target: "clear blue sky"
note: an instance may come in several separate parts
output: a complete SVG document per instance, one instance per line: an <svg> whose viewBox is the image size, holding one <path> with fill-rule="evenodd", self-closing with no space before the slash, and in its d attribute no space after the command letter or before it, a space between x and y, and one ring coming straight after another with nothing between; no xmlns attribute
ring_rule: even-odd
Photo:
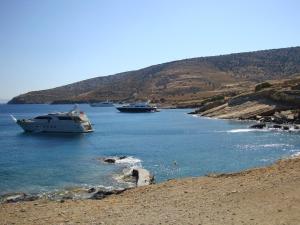
<svg viewBox="0 0 300 225"><path fill-rule="evenodd" d="M192 0L82 0L0 0L0 99L8 99L16 95L29 91L50 88L97 76L102 76L145 67L151 65L179 59L265 49L296 46L300 46L300 1L294 0L253 0L249 1L235 0L212 0L208 1Z"/></svg>

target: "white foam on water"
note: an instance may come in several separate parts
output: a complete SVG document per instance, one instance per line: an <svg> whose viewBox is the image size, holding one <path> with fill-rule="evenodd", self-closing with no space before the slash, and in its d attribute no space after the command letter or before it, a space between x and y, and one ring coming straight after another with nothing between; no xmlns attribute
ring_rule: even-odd
<svg viewBox="0 0 300 225"><path fill-rule="evenodd" d="M123 159L116 159L115 163L118 164L125 164L131 166L140 166L141 168L141 164L142 160L131 156L129 156Z"/></svg>
<svg viewBox="0 0 300 225"><path fill-rule="evenodd" d="M224 119L216 118L212 117L200 116L198 116L199 118L209 120L226 120Z"/></svg>
<svg viewBox="0 0 300 225"><path fill-rule="evenodd" d="M117 182L121 184L125 184L129 187L135 187L136 184L135 183L134 179L132 179L132 170L135 169L142 168L142 161L141 159L130 156L126 156L128 157L121 159L117 158L115 162L115 164L118 164L126 167L123 169L121 174L117 174L113 175L113 177Z"/></svg>
<svg viewBox="0 0 300 225"><path fill-rule="evenodd" d="M201 119L206 120L227 120L225 119L216 118L210 117L202 116L198 114L191 114L192 117Z"/></svg>
<svg viewBox="0 0 300 225"><path fill-rule="evenodd" d="M287 144L273 143L275 144L268 144L259 145L257 146L267 148L280 147L293 147L293 145Z"/></svg>
<svg viewBox="0 0 300 225"><path fill-rule="evenodd" d="M283 151L294 151L289 149L292 147L294 147L294 145L282 143L273 143L271 144L248 144L236 145L236 147L240 150L249 150L253 151L260 150L268 150L279 149Z"/></svg>
<svg viewBox="0 0 300 225"><path fill-rule="evenodd" d="M252 132L266 132L269 130L265 129L254 129L247 128L243 129L233 129L226 132L231 133L237 133Z"/></svg>
<svg viewBox="0 0 300 225"><path fill-rule="evenodd" d="M289 130L285 130L281 129L268 127L269 128L259 129L246 128L244 129L233 129L226 132L231 133L235 133L252 132L266 132L270 131L277 132L300 132L300 129L289 128Z"/></svg>
<svg viewBox="0 0 300 225"><path fill-rule="evenodd" d="M270 159L263 158L263 159L258 160L262 162L268 162L272 160Z"/></svg>
<svg viewBox="0 0 300 225"><path fill-rule="evenodd" d="M291 155L291 157L300 157L300 151L297 152Z"/></svg>

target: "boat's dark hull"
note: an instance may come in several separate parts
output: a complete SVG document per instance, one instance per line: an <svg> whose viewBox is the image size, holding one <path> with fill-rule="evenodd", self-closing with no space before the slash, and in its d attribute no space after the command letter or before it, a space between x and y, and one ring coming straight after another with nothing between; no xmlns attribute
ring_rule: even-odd
<svg viewBox="0 0 300 225"><path fill-rule="evenodd" d="M158 110L155 108L149 107L145 108L141 108L125 107L117 107L117 108L120 112L133 113L142 113L151 112L155 112Z"/></svg>

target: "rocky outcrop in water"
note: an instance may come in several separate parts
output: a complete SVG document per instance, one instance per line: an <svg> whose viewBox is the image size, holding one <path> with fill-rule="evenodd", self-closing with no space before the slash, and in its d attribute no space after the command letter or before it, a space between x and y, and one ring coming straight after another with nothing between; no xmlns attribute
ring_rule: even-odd
<svg viewBox="0 0 300 225"><path fill-rule="evenodd" d="M133 159L132 157L122 156L111 156L113 157L109 157L97 158L101 161L105 163L112 164L117 164L115 163L122 164L122 162L125 167L124 171L123 169L123 174L120 176L123 181L130 183L134 183L136 187L142 186L149 185L154 183L154 177L149 171L145 169L140 166L135 166L128 161L124 161L127 159Z"/></svg>
<svg viewBox="0 0 300 225"><path fill-rule="evenodd" d="M107 163L113 164L117 162L117 160L122 160L128 158L125 156L112 156L114 157L110 157L98 158L99 160L104 162Z"/></svg>
<svg viewBox="0 0 300 225"><path fill-rule="evenodd" d="M257 120L264 123L272 122L277 124L290 123L296 124L300 122L300 77L294 77L296 78L285 80L279 80L261 83L253 87L252 90L223 100L204 102L206 103L193 113L202 116L225 119Z"/></svg>
<svg viewBox="0 0 300 225"><path fill-rule="evenodd" d="M152 176L148 170L141 168L136 168L132 170L132 176L135 177L136 181L136 185L137 187L149 185L154 183L154 176Z"/></svg>
<svg viewBox="0 0 300 225"><path fill-rule="evenodd" d="M283 125L277 124L267 123L269 124L263 123L259 123L252 125L248 128L255 129L265 129L279 131L285 131L294 132L298 132L300 131L299 129L300 127L297 125L291 124L287 124Z"/></svg>
<svg viewBox="0 0 300 225"><path fill-rule="evenodd" d="M262 129L266 127L266 124L264 123L260 123L252 125L251 124L250 128L255 129Z"/></svg>

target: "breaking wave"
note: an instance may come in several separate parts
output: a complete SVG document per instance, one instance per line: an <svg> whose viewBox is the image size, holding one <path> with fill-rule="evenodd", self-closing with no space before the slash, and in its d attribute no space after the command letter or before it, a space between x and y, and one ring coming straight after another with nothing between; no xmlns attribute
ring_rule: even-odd
<svg viewBox="0 0 300 225"><path fill-rule="evenodd" d="M257 145L260 147L268 148L272 148L275 147L273 148L278 147L293 147L293 145L287 144L283 144L275 143L273 144L267 144Z"/></svg>
<svg viewBox="0 0 300 225"><path fill-rule="evenodd" d="M254 129L247 128L243 129L233 129L226 132L231 133L237 133L252 132L266 132L269 130L265 129Z"/></svg>
<svg viewBox="0 0 300 225"><path fill-rule="evenodd" d="M117 158L115 163L118 164L123 164L131 167L135 166L133 167L142 167L141 162L142 164L142 160L131 156L127 156L129 157L121 158Z"/></svg>
<svg viewBox="0 0 300 225"><path fill-rule="evenodd" d="M293 156L290 157L300 157L300 151L297 152L291 155Z"/></svg>
<svg viewBox="0 0 300 225"><path fill-rule="evenodd" d="M273 143L271 144L248 144L236 145L235 147L239 150L267 150L280 149L284 151L291 151L295 152L294 151L290 149L294 147L294 145L282 143Z"/></svg>

